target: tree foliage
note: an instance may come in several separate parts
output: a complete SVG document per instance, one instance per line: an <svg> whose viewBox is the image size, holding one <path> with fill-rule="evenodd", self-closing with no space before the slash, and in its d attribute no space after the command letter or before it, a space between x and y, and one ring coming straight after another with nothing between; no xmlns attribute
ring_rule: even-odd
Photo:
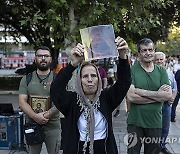
<svg viewBox="0 0 180 154"><path fill-rule="evenodd" d="M163 41L159 41L157 44L157 49L164 52L169 55L176 55L180 54L180 27L177 27L173 25L170 29L170 32L167 38L167 39L162 42Z"/></svg>
<svg viewBox="0 0 180 154"><path fill-rule="evenodd" d="M66 48L73 43L79 42L80 40L79 29L95 25L112 24L114 28L116 36L119 35L127 40L129 44L136 43L140 39L144 37L149 37L156 41L161 39L165 39L168 35L168 30L174 20L178 26L180 19L179 10L180 4L179 0L143 0L145 1L137 0L67 0L1 0L0 19L0 23L11 29L12 34L17 37L23 34L28 39L29 43L35 47L39 45L45 45L50 47L54 52L54 58L56 58L59 50Z"/></svg>

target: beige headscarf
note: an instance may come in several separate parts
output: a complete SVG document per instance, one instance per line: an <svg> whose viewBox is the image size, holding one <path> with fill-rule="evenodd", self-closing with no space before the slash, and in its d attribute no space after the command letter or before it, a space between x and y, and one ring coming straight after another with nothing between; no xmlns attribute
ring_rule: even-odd
<svg viewBox="0 0 180 154"><path fill-rule="evenodd" d="M75 86L76 86L75 88L78 95L78 102L77 102L81 107L81 111L84 110L84 115L87 123L86 128L86 135L85 142L83 147L83 151L85 154L87 146L88 138L89 136L90 141L90 145L89 150L90 154L93 154L94 152L93 148L94 140L94 130L95 124L94 113L94 109L98 110L96 109L101 106L100 105L99 97L101 93L102 87L102 83L99 72L96 66L89 62L83 62L81 66L79 71L78 72L77 77L77 81ZM81 79L81 71L84 66L93 66L96 70L98 78L98 87L93 100L89 100L85 95L82 88Z"/></svg>

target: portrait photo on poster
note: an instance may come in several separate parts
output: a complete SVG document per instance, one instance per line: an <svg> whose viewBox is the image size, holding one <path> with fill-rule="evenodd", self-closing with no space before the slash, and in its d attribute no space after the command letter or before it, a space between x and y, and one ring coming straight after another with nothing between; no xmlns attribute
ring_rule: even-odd
<svg viewBox="0 0 180 154"><path fill-rule="evenodd" d="M114 32L113 25L97 25L99 26L95 26L84 28L85 29L80 29L80 33L83 46L85 47L84 50L84 55L85 61L90 61L96 59L108 58L113 57L117 57L118 55L117 46L116 48L115 40L115 36Z"/></svg>

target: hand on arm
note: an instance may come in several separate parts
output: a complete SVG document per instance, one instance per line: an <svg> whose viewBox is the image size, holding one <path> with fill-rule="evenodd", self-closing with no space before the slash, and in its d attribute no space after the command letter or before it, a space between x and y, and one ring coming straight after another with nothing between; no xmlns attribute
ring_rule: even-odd
<svg viewBox="0 0 180 154"><path fill-rule="evenodd" d="M148 98L153 100L157 102L162 102L170 100L172 96L172 91L171 86L165 84L161 86L158 91L153 91L147 90L136 88L135 89L135 93L141 96L142 97Z"/></svg>
<svg viewBox="0 0 180 154"><path fill-rule="evenodd" d="M43 114L43 115L46 119L50 119L53 115L59 112L59 111L54 105L53 107L48 110L48 111Z"/></svg>
<svg viewBox="0 0 180 154"><path fill-rule="evenodd" d="M76 47L74 47L71 51L70 61L71 65L75 67L79 65L84 59L84 55L83 50L84 46L83 48L82 44L78 43Z"/></svg>
<svg viewBox="0 0 180 154"><path fill-rule="evenodd" d="M44 117L43 118L43 114L46 112L38 113L38 114L34 112L30 105L27 103L28 96L24 94L20 94L19 97L19 106L27 116L31 118L35 121L40 124L44 124L48 122L49 119L48 119Z"/></svg>
<svg viewBox="0 0 180 154"><path fill-rule="evenodd" d="M154 103L155 101L149 98L144 97L140 95L137 93L136 94L136 89L138 89L133 86L135 85L131 85L127 93L127 97L126 98L128 99L126 99L128 103L141 104L145 104Z"/></svg>
<svg viewBox="0 0 180 154"><path fill-rule="evenodd" d="M115 44L116 43L119 54L119 57L122 59L127 59L127 55L129 48L127 42L122 38L118 36L115 40Z"/></svg>
<svg viewBox="0 0 180 154"><path fill-rule="evenodd" d="M175 98L177 94L177 91L173 91L172 94L172 96L170 100L169 99L169 103L173 104L171 103L173 103Z"/></svg>

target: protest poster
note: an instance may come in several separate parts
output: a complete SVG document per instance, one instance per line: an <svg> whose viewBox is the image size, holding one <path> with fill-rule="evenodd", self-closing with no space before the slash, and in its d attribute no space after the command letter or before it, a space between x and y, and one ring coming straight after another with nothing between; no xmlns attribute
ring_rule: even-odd
<svg viewBox="0 0 180 154"><path fill-rule="evenodd" d="M114 30L112 25L98 25L100 26L95 26L89 27L82 29L80 29L80 33L82 41L83 46L85 47L84 50L84 55L85 61L88 61L96 59L108 58L117 57L118 55L117 48L115 43L115 39Z"/></svg>

